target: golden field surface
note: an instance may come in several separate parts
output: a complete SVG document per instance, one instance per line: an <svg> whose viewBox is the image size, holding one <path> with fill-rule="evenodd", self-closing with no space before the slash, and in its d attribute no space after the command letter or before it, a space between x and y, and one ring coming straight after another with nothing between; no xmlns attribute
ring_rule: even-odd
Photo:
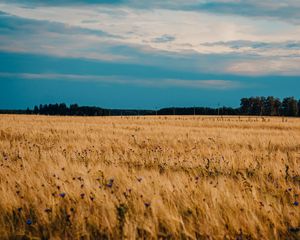
<svg viewBox="0 0 300 240"><path fill-rule="evenodd" d="M300 239L300 119L293 119L250 117L166 116L140 117L64 117L0 115L0 239Z"/></svg>

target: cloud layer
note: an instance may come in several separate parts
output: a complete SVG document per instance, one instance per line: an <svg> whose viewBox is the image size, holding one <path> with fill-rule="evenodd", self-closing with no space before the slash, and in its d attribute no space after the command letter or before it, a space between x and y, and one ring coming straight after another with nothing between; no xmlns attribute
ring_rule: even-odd
<svg viewBox="0 0 300 240"><path fill-rule="evenodd" d="M244 14L238 17L230 14L218 15L207 13L208 5L212 8L218 6L218 10L241 6L246 5L246 1L188 1L183 4L179 1L154 1L150 3L130 1L101 2L89 1L62 1L61 6L57 6L54 1L43 1L46 6L36 4L36 1L15 1L19 4L1 3L0 7L5 13L1 13L0 36L2 43L0 47L2 50L52 54L67 57L78 57L114 61L145 62L145 64L152 64L163 63L162 59L185 59L179 60L177 65L182 66L183 60L186 66L195 66L194 62L198 63L198 71L208 71L230 73L267 74L272 74L275 58L280 68L273 72L279 74L297 75L299 72L297 66L299 54L300 30L298 26L287 21L283 21L266 18L253 19ZM297 8L298 4L291 1L284 2L276 2L271 7L271 2L267 1L262 4L256 1L247 1L248 5L266 8L271 10L292 7ZM243 63L250 62L253 70L248 72ZM266 71L259 69L261 61L265 63ZM24 8L21 4L32 4L35 8ZM220 68L212 67L212 61L218 62ZM255 63L259 70L255 73ZM115 50L122 48L122 53ZM195 6L195 8L187 8L187 6ZM124 52L124 48L132 51ZM207 61L203 61L207 55ZM173 65L175 61L170 61Z"/></svg>
<svg viewBox="0 0 300 240"><path fill-rule="evenodd" d="M272 78L283 79L300 76L300 2L295 0L268 0L264 1L252 0L155 0L151 1L141 0L86 0L63 1L53 0L5 0L0 2L0 55L8 54L0 70L0 80L14 77L29 80L39 78L44 80L59 79L66 81L83 79L87 81L142 87L174 88L223 91L239 89L259 88L268 84L273 88L268 79ZM49 67L45 67L52 58L66 65L63 67L50 63ZM42 58L45 65L39 64L34 58ZM12 64L16 64L17 72L11 73ZM21 59L31 56L25 63ZM37 65L41 66L39 71L34 71ZM13 55L15 59L9 62ZM262 79L259 84L258 77ZM30 65L35 62L35 66Z"/></svg>

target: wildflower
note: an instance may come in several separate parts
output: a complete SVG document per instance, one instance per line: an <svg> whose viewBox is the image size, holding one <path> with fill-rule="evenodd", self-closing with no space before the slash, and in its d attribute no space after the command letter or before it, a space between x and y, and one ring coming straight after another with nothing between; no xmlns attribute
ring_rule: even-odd
<svg viewBox="0 0 300 240"><path fill-rule="evenodd" d="M113 186L114 180L115 179L110 179L107 184L106 186L110 188Z"/></svg>
<svg viewBox="0 0 300 240"><path fill-rule="evenodd" d="M52 209L48 208L46 208L45 211L47 213L51 213L52 211Z"/></svg>
<svg viewBox="0 0 300 240"><path fill-rule="evenodd" d="M63 198L66 196L66 193L60 193L59 196Z"/></svg>
<svg viewBox="0 0 300 240"><path fill-rule="evenodd" d="M137 180L139 182L143 181L142 180L142 177L138 177Z"/></svg>
<svg viewBox="0 0 300 240"><path fill-rule="evenodd" d="M150 202L147 202L143 204L146 206L144 207L148 207L147 208L151 206L151 203Z"/></svg>
<svg viewBox="0 0 300 240"><path fill-rule="evenodd" d="M27 219L26 222L27 225L32 225L32 220L31 219Z"/></svg>
<svg viewBox="0 0 300 240"><path fill-rule="evenodd" d="M299 206L299 202L297 201L296 201L292 204L295 206Z"/></svg>

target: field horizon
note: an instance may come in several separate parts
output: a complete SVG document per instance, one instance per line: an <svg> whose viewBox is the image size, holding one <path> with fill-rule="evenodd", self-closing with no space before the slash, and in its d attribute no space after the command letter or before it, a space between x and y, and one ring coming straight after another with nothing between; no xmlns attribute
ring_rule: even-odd
<svg viewBox="0 0 300 240"><path fill-rule="evenodd" d="M235 116L128 116L100 117L17 115L0 115L0 239L300 239L299 197L300 191L300 119L283 117Z"/></svg>

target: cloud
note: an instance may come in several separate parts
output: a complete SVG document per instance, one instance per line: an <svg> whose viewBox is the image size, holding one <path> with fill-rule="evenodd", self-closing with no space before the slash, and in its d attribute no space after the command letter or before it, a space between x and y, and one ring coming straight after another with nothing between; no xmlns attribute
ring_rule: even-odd
<svg viewBox="0 0 300 240"><path fill-rule="evenodd" d="M174 10L198 12L209 12L215 14L220 14L235 15L252 17L271 18L279 19L283 21L294 22L292 23L300 24L300 2L297 0L263 0L265 1L257 0L190 0L186 1L176 0L167 0L163 1L157 0L152 1L140 0L129 0L125 2L133 7L148 8L158 8Z"/></svg>
<svg viewBox="0 0 300 240"><path fill-rule="evenodd" d="M218 42L203 43L202 45L213 49L223 49L224 52L238 53L249 54L268 57L272 56L277 57L285 57L289 56L291 57L300 56L300 41L294 41L272 42L263 42L255 41L239 40L234 41L230 41L226 42L222 41Z"/></svg>
<svg viewBox="0 0 300 240"><path fill-rule="evenodd" d="M99 6L86 4L84 6L72 5L70 0L67 5L54 6L51 2L46 6L37 6L33 9L29 9L13 4L0 4L1 9L7 13L0 14L0 50L41 54L75 58L101 60L115 62L137 63L150 66L159 66L163 69L170 69L175 68L187 71L206 73L242 73L246 72L237 70L246 67L232 67L244 62L270 62L270 58L281 58L284 63L280 69L270 68L269 74L276 73L294 75L299 73L293 68L288 66L289 62L293 66L297 63L296 58L300 56L300 30L298 26L285 22L269 19L254 19L246 17L227 15L213 14L208 11L195 8L195 11L184 7L182 1L154 1L150 3L145 1L124 1L120 4L103 5ZM191 1L184 1L185 5L195 6L207 4L212 1ZM243 1L223 1L218 1L218 4L242 4ZM250 1L249 4L256 5L255 1ZM265 5L270 5L268 0Z"/></svg>
<svg viewBox="0 0 300 240"><path fill-rule="evenodd" d="M163 81L163 84L173 86L181 87L209 89L216 89L223 90L230 89L241 88L242 86L239 82L224 80L184 80L172 79L168 79Z"/></svg>
<svg viewBox="0 0 300 240"><path fill-rule="evenodd" d="M164 1L158 0L149 1L145 0L116 0L114 1L77 1L80 3L104 4L119 5L126 5L133 8L137 7L140 8L149 8L177 10L202 11L221 14L228 14L244 16L268 18L273 18L291 22L296 24L300 24L300 4L298 0L263 0L265 1L257 0L188 0L184 1L178 0L168 0ZM72 1L66 1L67 3L74 2Z"/></svg>
<svg viewBox="0 0 300 240"><path fill-rule="evenodd" d="M107 4L119 4L125 2L122 0L41 0L5 0L2 2L12 3L16 3L20 4L34 7L35 6L53 6L74 5L83 5L90 4L94 5Z"/></svg>
<svg viewBox="0 0 300 240"><path fill-rule="evenodd" d="M298 57L294 58L290 58L282 57L283 58L273 59L274 58L268 59L244 60L244 61L232 63L227 69L228 72L243 75L260 76L264 75L291 76L300 76L300 58Z"/></svg>
<svg viewBox="0 0 300 240"><path fill-rule="evenodd" d="M300 23L300 5L299 1L295 0L285 0L279 1L275 0L267 0L263 1L257 0L240 0L238 1L228 1L224 2L220 1L209 1L195 5L188 6L187 9L192 10L196 10L194 9L205 11L223 14L229 14L246 16L261 17L269 17L279 19L284 21L288 21L296 23Z"/></svg>
<svg viewBox="0 0 300 240"><path fill-rule="evenodd" d="M81 27L69 25L65 23L55 22L56 21L38 20L28 19L15 16L9 14L4 12L0 12L0 33L5 31L13 33L25 34L42 32L43 33L49 32L63 34L74 35L78 34L85 35L91 35L100 36L113 37L117 38L118 36L112 35L100 30L83 28Z"/></svg>
<svg viewBox="0 0 300 240"><path fill-rule="evenodd" d="M210 12L216 14L224 14L245 16L254 17L276 18L285 21L293 22L299 24L300 22L300 4L298 0L263 0L265 1L257 0L188 0L184 1L180 0L154 0L150 1L146 0L45 0L41 1L37 0L6 0L2 2L20 4L27 7L46 6L61 6L96 5L121 6L143 9L164 9L186 11Z"/></svg>
<svg viewBox="0 0 300 240"><path fill-rule="evenodd" d="M119 59L126 59L126 57L115 54L110 54L102 45L102 49L94 52L94 47L108 40L118 39L122 39L122 37L108 33L99 29L92 29L84 28L63 23L44 20L36 20L18 17L7 14L0 14L0 38L1 42L0 49L7 51L40 53L61 56L82 57L98 59L104 59L109 61Z"/></svg>
<svg viewBox="0 0 300 240"><path fill-rule="evenodd" d="M197 88L204 89L227 90L236 88L240 88L242 86L239 82L224 80L196 80L174 79L145 79L141 80L139 79L126 77L116 76L85 75L65 74L57 74L55 73L51 74L19 73L8 73L0 72L0 78L20 78L24 79L47 80L79 81L92 82L96 82L112 84L139 85L138 86L157 88L166 87L172 87Z"/></svg>
<svg viewBox="0 0 300 240"><path fill-rule="evenodd" d="M141 79L155 78L158 79L186 79L190 80L213 79L218 79L217 71L212 71L212 74L199 70L199 56L192 56L186 59L180 59L179 56L162 57L149 54L137 53L137 59L147 59L147 62L140 61L136 63L111 61L84 59L86 58L69 58L45 55L37 54L31 54L4 52L0 52L0 72L18 72L37 73L54 72L64 74L91 75L120 76L133 77ZM203 68L211 70L208 65L222 65L217 61L224 61L225 56L220 57L202 56ZM122 54L128 51L132 52L134 49L128 49L123 47L115 49ZM222 79L229 80L231 79L223 75ZM227 56L225 58L234 59L234 56ZM203 64L207 61L207 65Z"/></svg>
<svg viewBox="0 0 300 240"><path fill-rule="evenodd" d="M153 42L158 43L162 43L171 42L175 40L176 38L176 37L171 35L165 34L161 36L153 39Z"/></svg>

